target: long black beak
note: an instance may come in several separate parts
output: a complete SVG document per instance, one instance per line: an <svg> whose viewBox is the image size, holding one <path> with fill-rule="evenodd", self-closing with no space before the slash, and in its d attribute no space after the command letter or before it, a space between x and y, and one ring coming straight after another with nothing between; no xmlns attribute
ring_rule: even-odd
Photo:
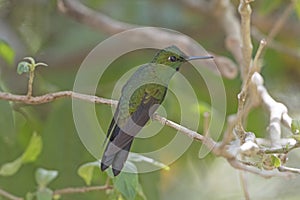
<svg viewBox="0 0 300 200"><path fill-rule="evenodd" d="M208 56L192 56L185 59L187 61L193 60L204 59L210 59L214 58L214 57L210 55Z"/></svg>

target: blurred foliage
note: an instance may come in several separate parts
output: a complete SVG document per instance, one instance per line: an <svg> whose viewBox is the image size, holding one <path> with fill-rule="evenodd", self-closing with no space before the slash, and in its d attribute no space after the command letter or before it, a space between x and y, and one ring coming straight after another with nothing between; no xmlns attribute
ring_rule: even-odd
<svg viewBox="0 0 300 200"><path fill-rule="evenodd" d="M0 167L9 163L17 167L10 177L0 176L0 187L16 195L29 198L48 199L54 189L70 187L81 187L85 185L104 185L108 175L96 169L82 168L95 160L82 144L77 134L74 124L70 99L63 99L44 105L27 106L0 101ZM26 1L8 0L0 0L0 55L1 59L0 66L0 90L20 94L26 94L28 78L27 74L17 75L17 63L24 57L29 55L40 61L47 63L50 67L37 69L33 87L34 95L63 90L72 90L77 71L85 56L100 42L109 36L76 22L58 12L55 0L30 0ZM169 166L169 170L161 170L124 178L113 179L113 184L117 187L117 191L102 191L83 194L73 194L61 196L64 200L133 198L137 194L136 199L191 199L241 199L243 196L238 178L238 172L230 167L226 161L210 155L200 160L198 156L201 143L193 142L187 151L175 162ZM128 1L112 0L86 0L85 4L116 19L129 23L174 29L190 36L211 51L224 56L231 56L225 48L224 41L224 33L215 20L210 17L200 15L192 9L185 7L181 1L137 0ZM288 105L292 115L299 118L299 73L299 59L268 48L265 53L262 73L265 78L265 83L271 94ZM112 63L101 78L97 90L98 96L118 98L119 93L113 93L118 80L132 68L150 60L154 56L155 50L134 51L122 56ZM300 177L291 180L284 180L277 178L266 180L254 175L249 175L249 191L253 199L296 199L300 185ZM267 35L272 25L272 19L277 19L290 1L267 0L253 2L253 14L264 19L257 26L262 27L262 32ZM198 105L185 105L185 109L193 111L200 110L202 120L202 114L210 109L210 96L202 78L188 64L180 71L190 82L194 90L197 91ZM297 0L294 12L283 28L276 40L298 51L300 46L299 33L299 25L300 1ZM158 134L146 140L140 138L134 143L133 150L139 152L158 149L172 140L177 131L164 126ZM247 129L261 137L265 136L268 118L263 107L258 107L250 113ZM236 112L237 106L236 96L239 92L241 81L237 78L233 80L224 79L227 98L227 109L228 115ZM180 105L174 94L169 93L163 105L169 119L180 122ZM106 130L112 116L111 108L106 105L95 105L100 125ZM30 149L34 136L40 138L40 142L36 142L36 147L35 154ZM178 88L179 95L186 96L185 88ZM124 188L124 181L129 181L133 188ZM19 168L23 163L28 151L32 157L25 159L27 164ZM299 160L299 152L292 154L294 160ZM278 165L278 159L270 158L274 165ZM203 125L201 120L198 131L202 133ZM298 131L298 121L294 121L294 126ZM299 166L298 162L289 161L289 163ZM253 39L256 50L258 42ZM233 1L236 5L239 1ZM266 27L264 22L269 23ZM188 120L193 120L191 116Z"/></svg>
<svg viewBox="0 0 300 200"><path fill-rule="evenodd" d="M9 44L8 45L5 41L1 40L0 41L0 55L6 62L8 64L11 66L12 66L14 59L15 54L14 51Z"/></svg>

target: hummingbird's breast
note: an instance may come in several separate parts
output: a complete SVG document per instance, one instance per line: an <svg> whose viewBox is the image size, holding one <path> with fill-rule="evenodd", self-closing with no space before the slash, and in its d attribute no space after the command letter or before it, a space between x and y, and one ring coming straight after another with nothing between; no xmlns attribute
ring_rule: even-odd
<svg viewBox="0 0 300 200"><path fill-rule="evenodd" d="M122 89L121 96L119 102L119 115L118 119L125 123L129 118L141 105L146 104L150 99L157 104L161 104L164 99L169 81L176 71L169 69L171 67L156 64L154 63L147 63L138 68L138 69L128 80Z"/></svg>

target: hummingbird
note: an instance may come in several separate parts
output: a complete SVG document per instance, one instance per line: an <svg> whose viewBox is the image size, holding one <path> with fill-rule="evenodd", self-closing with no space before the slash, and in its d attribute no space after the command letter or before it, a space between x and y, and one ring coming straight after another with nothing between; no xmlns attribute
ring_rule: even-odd
<svg viewBox="0 0 300 200"><path fill-rule="evenodd" d="M214 57L212 56L196 56L188 57L177 47L173 45L158 51L150 63L142 64L128 80L123 87L121 91L121 96L118 102L116 110L107 132L107 139L109 138L101 160L101 172L112 166L112 171L115 177L120 173L126 161L134 138L145 125L164 100L168 89L168 85L172 77L180 69L180 65L191 60L202 59L209 59Z"/></svg>

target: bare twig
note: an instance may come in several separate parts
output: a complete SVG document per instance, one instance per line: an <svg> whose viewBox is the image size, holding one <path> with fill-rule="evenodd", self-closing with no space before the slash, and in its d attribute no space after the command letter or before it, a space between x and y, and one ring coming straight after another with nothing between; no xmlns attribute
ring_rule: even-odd
<svg viewBox="0 0 300 200"><path fill-rule="evenodd" d="M259 83L263 82L258 80L263 80L260 74L256 73L258 74L255 74L256 83L257 90L261 98L264 105L266 106L270 113L270 122L268 131L269 131L271 142L272 147L280 147L280 144L278 144L279 139L280 141L281 135L281 124L279 123L283 122L283 124L289 128L291 128L292 118L288 115L288 111L287 107L283 104L276 101L272 98L264 86Z"/></svg>
<svg viewBox="0 0 300 200"><path fill-rule="evenodd" d="M247 182L245 174L246 173L241 171L239 174L239 176L242 187L244 194L245 200L250 200L250 197L249 192L247 186Z"/></svg>
<svg viewBox="0 0 300 200"><path fill-rule="evenodd" d="M280 31L284 25L290 15L294 9L295 3L295 1L291 1L289 5L286 7L284 11L280 16L272 28L268 35L267 40L266 38L267 43L271 42Z"/></svg>
<svg viewBox="0 0 300 200"><path fill-rule="evenodd" d="M242 44L241 42L242 48L241 46L243 57L243 66L241 74L244 79L245 81L246 79L245 78L248 74L249 71L252 58L252 50L253 48L251 38L251 16L252 10L250 4L251 1L252 3L252 0L240 0L239 8L238 9L241 16L241 32Z"/></svg>
<svg viewBox="0 0 300 200"><path fill-rule="evenodd" d="M243 122L242 120L245 115L250 111L250 108L245 109L245 104L248 93L254 91L249 88L252 83L252 79L254 74L260 71L260 66L258 62L259 58L261 55L262 51L266 44L265 40L262 40L255 56L252 67L251 66L250 70L247 75L244 79L244 82L241 91L238 95L238 104L237 121L237 125L236 127L238 136L241 138L239 139L243 138L244 129L243 126Z"/></svg>
<svg viewBox="0 0 300 200"><path fill-rule="evenodd" d="M224 147L230 143L230 142L234 137L233 133L234 127L236 124L236 115L234 114L235 115L231 115L227 117L227 127L224 133L224 135L219 147L220 149L224 149Z"/></svg>
<svg viewBox="0 0 300 200"><path fill-rule="evenodd" d="M27 96L23 95L16 95L8 93L2 92L0 92L0 99L10 101L22 103L27 104L42 104L51 102L57 99L69 97L76 99L87 101L93 103L99 103L112 105L116 105L117 101L112 100L90 95L82 94L71 91L61 91L59 92L51 93L40 96L37 96L28 98Z"/></svg>
<svg viewBox="0 0 300 200"><path fill-rule="evenodd" d="M266 42L267 42L269 47L273 48L280 51L281 52L287 53L290 55L297 56L295 57L300 57L300 53L295 50L285 46L275 41L274 40L274 39L278 34L284 25L290 15L294 9L295 3L296 2L292 0L289 5L285 8L284 12L280 16L270 31L267 37L266 38ZM252 32L253 36L260 39L263 37L265 38L265 36L263 36L263 34L254 27L252 27Z"/></svg>
<svg viewBox="0 0 300 200"><path fill-rule="evenodd" d="M72 194L79 193L85 193L93 191L97 191L108 190L113 189L113 186L108 185L104 185L102 186L95 186L85 187L71 188L67 188L56 190L53 192L54 197L56 195Z"/></svg>
<svg viewBox="0 0 300 200"><path fill-rule="evenodd" d="M260 149L260 153L265 154L286 154L293 150L294 149L298 148L300 147L300 143L297 142L296 144L296 141L294 145L282 145L282 147L278 148L268 148L264 149L262 148ZM295 139L290 138L293 140Z"/></svg>
<svg viewBox="0 0 300 200"><path fill-rule="evenodd" d="M269 42L268 40L268 48L271 48L279 52L287 55L292 56L296 58L300 58L300 52L293 48L279 42L274 40L270 40ZM263 34L263 33L256 28L254 27L252 27L252 31L251 31L254 38L259 41L263 38L267 38L268 36Z"/></svg>
<svg viewBox="0 0 300 200"><path fill-rule="evenodd" d="M41 104L51 102L57 99L62 98L73 98L85 101L92 103L100 103L110 105L116 105L118 101L103 98L91 95L82 94L71 91L63 91L59 92L51 93L45 95L34 97L28 98L24 95L12 95L14 94L0 92L0 99L5 100L23 103L26 104ZM224 148L225 144L222 145L222 141L220 144L215 142L215 141L208 137L206 137L200 134L185 127L156 114L154 114L152 119L156 120L162 124L168 126L193 139L194 140L202 142L208 148L212 150L215 155L224 157L233 162L232 160L235 156L230 153ZM253 173L266 177L265 174L266 173L259 173L251 168L240 166L244 164L232 164L233 167ZM263 151L267 152L267 148ZM270 176L268 172L267 177ZM233 128L231 126L230 130L229 131Z"/></svg>
<svg viewBox="0 0 300 200"><path fill-rule="evenodd" d="M208 147L206 148L212 149L215 147L216 143L216 142L211 139L204 136L183 126L176 123L167 119L166 118L159 115L155 113L153 116L153 119L157 120L159 122L163 125L165 125L171 127L189 137L192 139L196 140L201 141Z"/></svg>
<svg viewBox="0 0 300 200"><path fill-rule="evenodd" d="M263 170L256 167L246 165L242 163L235 159L227 159L231 166L237 169L253 173L254 174L256 174L265 178L269 178L277 176L281 177L285 177L288 178L292 176L293 175L289 172L283 172L281 173L276 170Z"/></svg>
<svg viewBox="0 0 300 200"><path fill-rule="evenodd" d="M214 16L219 22L223 28L226 35L225 43L227 48L232 54L237 62L239 63L240 67L242 67L243 57L240 49L241 39L240 24L238 19L235 14L235 9L231 2L229 1L222 1L219 0L215 1L216 5L214 6L214 10L210 12L214 15Z"/></svg>
<svg viewBox="0 0 300 200"><path fill-rule="evenodd" d="M77 21L81 23L86 24L101 31L111 35L132 28L138 27L138 25L135 25L122 22L113 19L99 12L97 12L85 6L76 0L59 0L57 4L58 5L58 9L63 13L68 15Z"/></svg>
<svg viewBox="0 0 300 200"><path fill-rule="evenodd" d="M203 133L205 137L207 137L209 133L209 129L210 119L211 116L209 112L205 112L203 115L204 119L203 120Z"/></svg>
<svg viewBox="0 0 300 200"><path fill-rule="evenodd" d="M130 24L119 21L112 18L100 12L97 12L87 7L76 0L58 0L58 7L59 11L75 20L87 25L99 31L104 32L110 35L115 34L132 28L143 27L134 24ZM170 41L170 43L178 43L182 44L182 49L191 54L195 53L193 48L194 42L189 38L179 34L175 34L171 32L165 31L161 29L152 30L154 31L141 31L134 36L133 37L135 41L144 41L146 37L149 42L156 43L160 41ZM231 79L236 77L237 73L237 67L229 58L220 56L214 54L216 64L220 73L225 77ZM214 71L216 70L215 66L211 66L208 64L205 66ZM155 37L152 36L155 35Z"/></svg>
<svg viewBox="0 0 300 200"><path fill-rule="evenodd" d="M300 169L296 168L294 168L283 166L281 166L277 169L281 172L288 172L300 174Z"/></svg>
<svg viewBox="0 0 300 200"><path fill-rule="evenodd" d="M2 196L8 199L9 200L23 200L23 198L19 197L16 196L11 194L4 190L0 188L0 196Z"/></svg>

